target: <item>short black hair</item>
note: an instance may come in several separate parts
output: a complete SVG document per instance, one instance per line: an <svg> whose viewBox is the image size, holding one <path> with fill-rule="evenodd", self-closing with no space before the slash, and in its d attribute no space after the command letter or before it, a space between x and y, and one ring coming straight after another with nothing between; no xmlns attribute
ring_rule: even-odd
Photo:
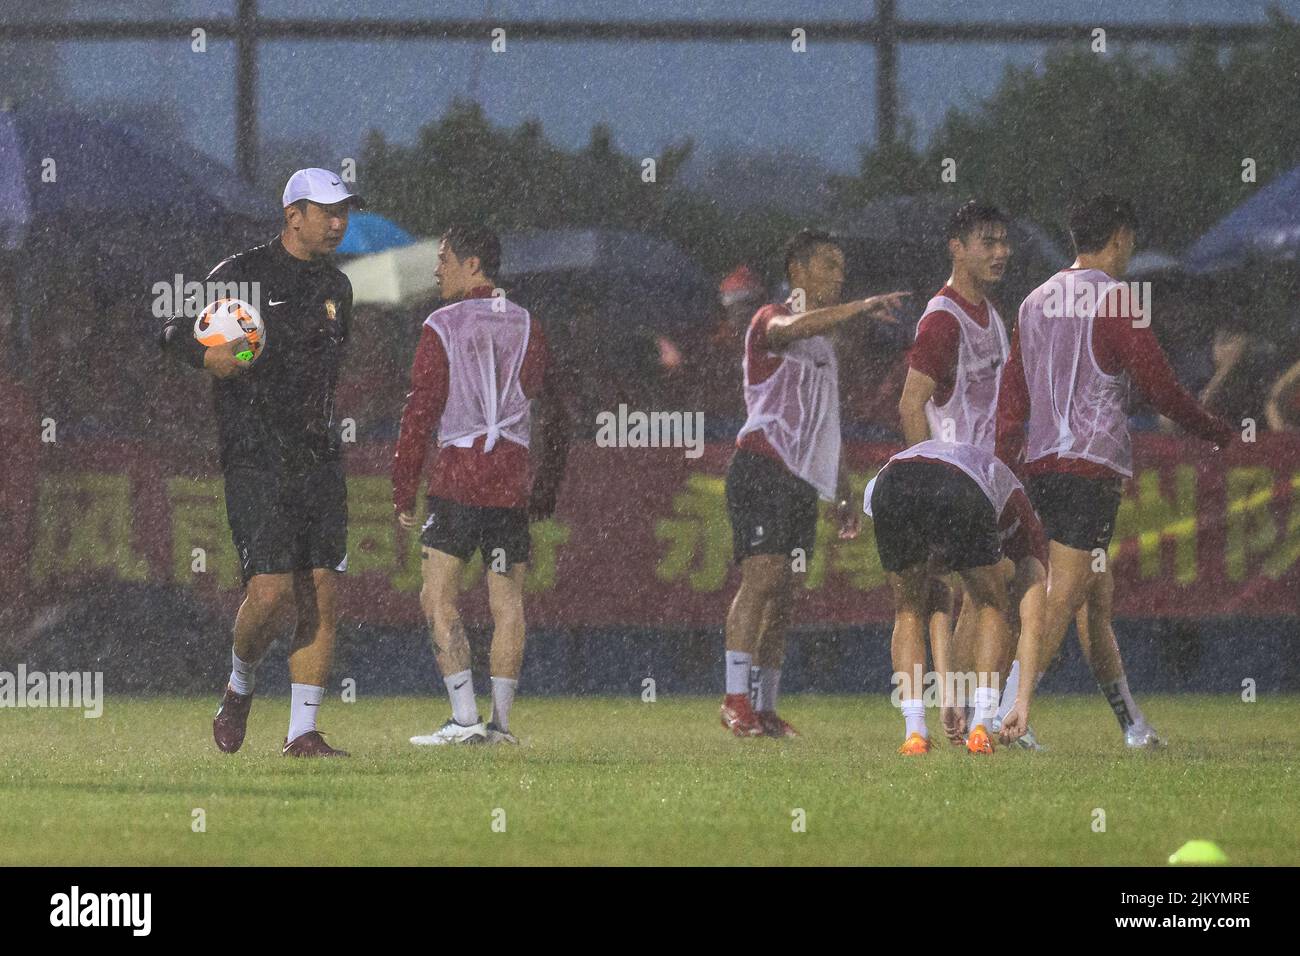
<svg viewBox="0 0 1300 956"><path fill-rule="evenodd" d="M964 243L978 226L984 224L999 224L1009 228L1010 218L1005 211L994 205L979 203L972 198L957 208L949 218L945 235L945 243L955 238Z"/></svg>
<svg viewBox="0 0 1300 956"><path fill-rule="evenodd" d="M457 258L463 260L470 257L477 257L480 262L480 269L486 278L495 278L501 262L501 251L500 240L496 233L487 227L458 224L450 227L440 236Z"/></svg>
<svg viewBox="0 0 1300 956"><path fill-rule="evenodd" d="M791 237L785 245L784 254L785 272L787 279L790 278L791 267L796 261L801 265L806 265L819 246L829 245L838 249L842 248L839 240L829 232L808 228L804 228Z"/></svg>
<svg viewBox="0 0 1300 956"><path fill-rule="evenodd" d="M1101 193L1071 204L1068 211L1067 224L1076 255L1096 252L1104 248L1118 230L1127 227L1136 231L1138 222L1134 206L1130 200L1111 194Z"/></svg>

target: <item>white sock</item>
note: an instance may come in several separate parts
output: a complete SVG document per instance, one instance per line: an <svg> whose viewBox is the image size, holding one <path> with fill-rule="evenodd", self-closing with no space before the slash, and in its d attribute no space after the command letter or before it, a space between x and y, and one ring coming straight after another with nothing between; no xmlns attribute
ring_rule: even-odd
<svg viewBox="0 0 1300 956"><path fill-rule="evenodd" d="M993 717L996 712L998 704L998 692L996 687L976 687L974 695L974 712L970 726L972 730L976 726L983 725L986 731L989 729Z"/></svg>
<svg viewBox="0 0 1300 956"><path fill-rule="evenodd" d="M291 742L304 734L316 729L317 714L324 695L324 687L297 683L292 683L291 688L291 716L287 740Z"/></svg>
<svg viewBox="0 0 1300 956"><path fill-rule="evenodd" d="M493 706L491 720L501 731L508 731L509 714L518 683L517 679L492 676L491 681Z"/></svg>
<svg viewBox="0 0 1300 956"><path fill-rule="evenodd" d="M758 678L756 710L760 712L775 712L781 672L779 668L759 668Z"/></svg>
<svg viewBox="0 0 1300 956"><path fill-rule="evenodd" d="M467 669L444 678L444 683L447 689L451 703L453 720L464 726L478 723L478 714L474 694L471 671Z"/></svg>
<svg viewBox="0 0 1300 956"><path fill-rule="evenodd" d="M1020 667L1018 660L1013 662L1001 696L1001 701L996 713L996 719L1000 722L1005 719L1006 715L1013 709L1018 690Z"/></svg>
<svg viewBox="0 0 1300 956"><path fill-rule="evenodd" d="M907 699L901 701L901 709L906 722L905 739L914 733L918 733L928 740L928 733L926 725L923 699Z"/></svg>
<svg viewBox="0 0 1300 956"><path fill-rule="evenodd" d="M727 650L725 654L726 664L725 684L727 695L742 694L748 695L750 690L750 670L752 662L752 655L744 652Z"/></svg>
<svg viewBox="0 0 1300 956"><path fill-rule="evenodd" d="M256 663L249 663L240 659L232 648L232 670L229 681L230 686L237 694L246 695L253 693Z"/></svg>
<svg viewBox="0 0 1300 956"><path fill-rule="evenodd" d="M1122 730L1127 730L1130 725L1145 726L1146 722L1144 715L1134 700L1128 686L1126 676L1122 676L1119 680L1099 685L1102 691L1116 716Z"/></svg>

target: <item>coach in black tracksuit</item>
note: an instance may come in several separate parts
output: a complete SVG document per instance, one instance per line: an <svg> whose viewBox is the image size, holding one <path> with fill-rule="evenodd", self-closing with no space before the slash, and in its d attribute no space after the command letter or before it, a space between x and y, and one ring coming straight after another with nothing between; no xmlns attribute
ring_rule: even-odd
<svg viewBox="0 0 1300 956"><path fill-rule="evenodd" d="M169 318L159 338L164 351L214 376L213 393L228 516L247 594L235 621L231 678L212 728L219 749L234 753L242 744L253 688L253 671L276 635L279 608L292 602L296 610L296 626L289 660L292 683L291 719L283 753L298 756L347 755L325 743L314 724L330 668L335 632L335 574L347 570L347 504L334 397L351 318L352 294L349 279L327 260L346 232L349 209L360 200L349 193L339 176L321 168L296 172L284 190L284 228L277 238L220 262L204 283L237 284L262 314L266 335L265 347L252 363L235 357L247 340L207 348L193 337L193 318L183 314Z"/></svg>

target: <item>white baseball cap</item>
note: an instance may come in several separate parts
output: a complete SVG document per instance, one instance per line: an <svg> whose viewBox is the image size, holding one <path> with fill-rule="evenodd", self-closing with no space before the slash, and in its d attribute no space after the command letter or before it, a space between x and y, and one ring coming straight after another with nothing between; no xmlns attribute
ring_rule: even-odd
<svg viewBox="0 0 1300 956"><path fill-rule="evenodd" d="M359 209L363 204L362 198L349 192L340 175L329 170L320 168L307 168L296 171L289 179L284 190L282 205L286 207L303 198L321 205L331 205L351 198Z"/></svg>

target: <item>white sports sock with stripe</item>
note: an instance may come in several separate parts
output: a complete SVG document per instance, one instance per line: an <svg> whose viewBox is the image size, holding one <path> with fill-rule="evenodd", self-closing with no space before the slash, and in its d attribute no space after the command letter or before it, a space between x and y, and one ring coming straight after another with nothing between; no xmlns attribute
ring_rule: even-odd
<svg viewBox="0 0 1300 956"><path fill-rule="evenodd" d="M324 695L324 687L297 683L292 683L291 688L291 716L287 738L288 742L292 742L304 734L316 729L317 714Z"/></svg>
<svg viewBox="0 0 1300 956"><path fill-rule="evenodd" d="M750 671L752 664L752 655L744 652L727 650L725 654L726 663L725 682L727 695L742 694L748 696L750 689Z"/></svg>
<svg viewBox="0 0 1300 956"><path fill-rule="evenodd" d="M508 731L509 715L519 680L502 677L493 676L490 678L492 690L493 707L491 720L499 730Z"/></svg>
<svg viewBox="0 0 1300 956"><path fill-rule="evenodd" d="M1013 707L1017 696L1020 670L1020 665L1017 659L1012 665L1001 696L1001 702L996 713L996 718L999 722L1003 720Z"/></svg>
<svg viewBox="0 0 1300 956"><path fill-rule="evenodd" d="M759 712L775 712L781 673L779 668L759 668L755 709Z"/></svg>
<svg viewBox="0 0 1300 956"><path fill-rule="evenodd" d="M923 699L909 699L901 701L901 709L906 722L905 733L905 739L915 732L928 739L928 733L926 725L924 704Z"/></svg>
<svg viewBox="0 0 1300 956"><path fill-rule="evenodd" d="M982 725L986 731L990 731L992 719L996 712L998 704L998 692L996 687L976 687L974 695L974 712L970 726L971 731L976 726Z"/></svg>
<svg viewBox="0 0 1300 956"><path fill-rule="evenodd" d="M238 694L247 695L252 693L255 685L255 672L257 664L242 661L232 647L231 657L232 661L232 670L229 680L230 687Z"/></svg>
<svg viewBox="0 0 1300 956"><path fill-rule="evenodd" d="M463 727L478 723L478 713L474 695L471 671L467 669L444 678L444 683L448 692L452 709L452 719Z"/></svg>

